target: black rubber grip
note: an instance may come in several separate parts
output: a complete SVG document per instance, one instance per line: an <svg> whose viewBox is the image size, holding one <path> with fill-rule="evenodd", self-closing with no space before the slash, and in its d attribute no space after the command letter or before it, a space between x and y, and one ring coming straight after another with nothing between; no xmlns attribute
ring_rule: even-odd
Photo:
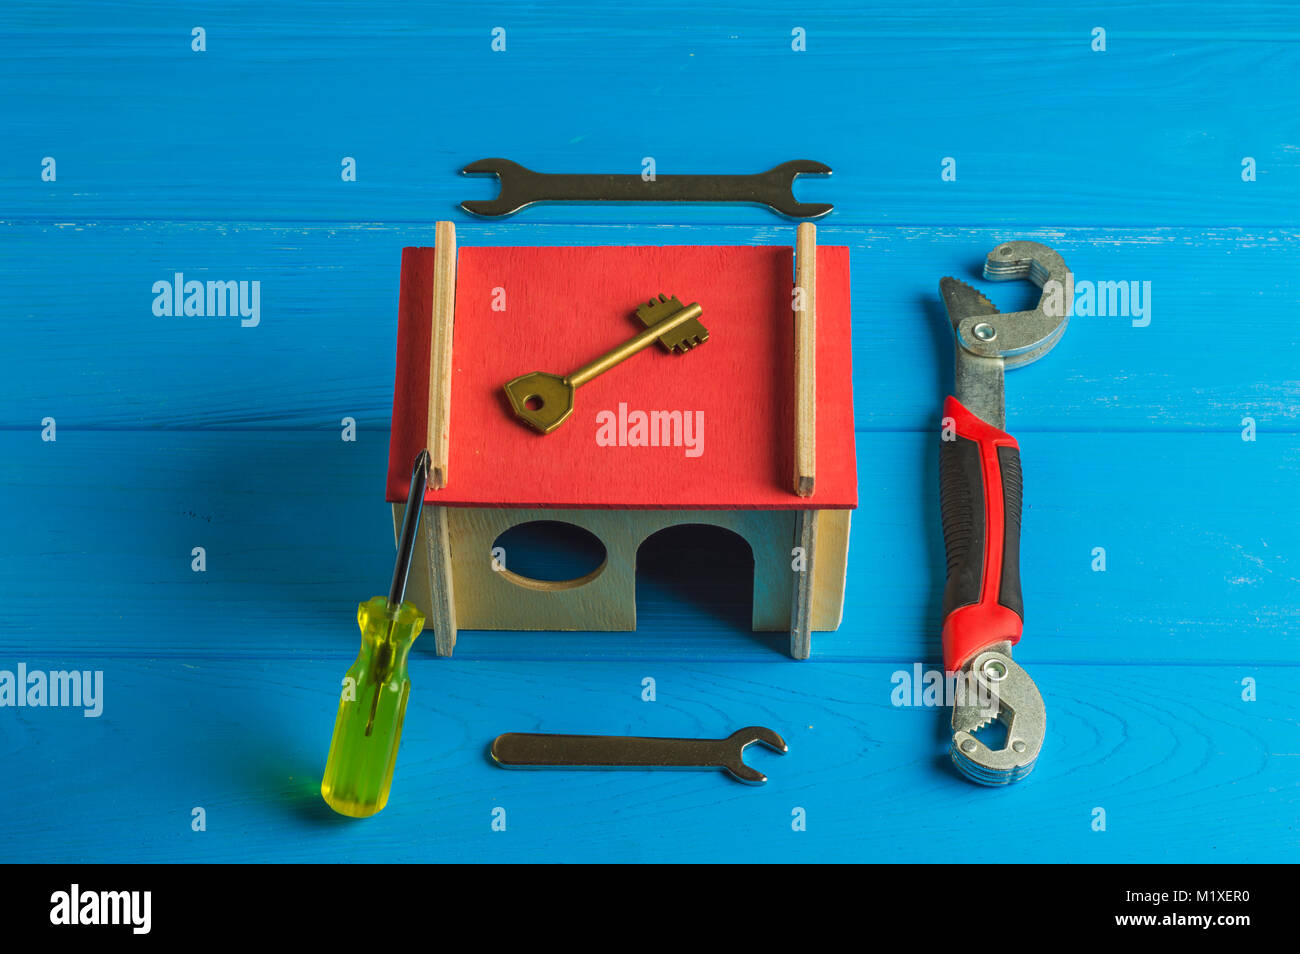
<svg viewBox="0 0 1300 954"><path fill-rule="evenodd" d="M940 502L947 563L947 577L942 606L944 618L958 607L978 603L983 579L983 557L985 546L984 482L978 441L957 435L954 440L940 442ZM1001 566L998 603L1023 618L1023 602L1020 578L1019 555L1022 497L1022 477L1018 448L998 446L997 453L1002 485L1003 511Z"/></svg>
<svg viewBox="0 0 1300 954"><path fill-rule="evenodd" d="M983 483L978 443L974 440L958 436L951 440L942 440L940 448L940 503L947 564L947 578L941 611L945 618L957 607L978 602L982 578L982 556L984 548L984 532Z"/></svg>
<svg viewBox="0 0 1300 954"><path fill-rule="evenodd" d="M1019 560L1022 502L1022 477L1020 457L1018 447L998 447L999 466L1003 488L1004 508L1004 527L1002 565L998 602L1024 619Z"/></svg>

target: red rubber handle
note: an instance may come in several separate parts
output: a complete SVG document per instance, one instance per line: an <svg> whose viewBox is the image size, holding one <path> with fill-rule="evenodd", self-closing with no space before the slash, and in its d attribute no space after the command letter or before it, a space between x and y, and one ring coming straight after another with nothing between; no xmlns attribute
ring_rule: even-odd
<svg viewBox="0 0 1300 954"><path fill-rule="evenodd" d="M1016 644L1023 631L1023 601L1020 588L1019 541L1021 518L1021 474L1018 444L1013 437L981 420L951 395L944 401L945 439L951 434L946 419L954 421L956 435L940 444L940 497L948 572L944 595L942 636L945 670L955 671L988 646L1004 640Z"/></svg>

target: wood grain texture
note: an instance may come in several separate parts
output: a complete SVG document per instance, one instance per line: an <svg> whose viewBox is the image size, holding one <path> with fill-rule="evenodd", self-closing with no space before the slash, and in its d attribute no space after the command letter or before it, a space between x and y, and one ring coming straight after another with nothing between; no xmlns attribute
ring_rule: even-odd
<svg viewBox="0 0 1300 954"><path fill-rule="evenodd" d="M794 315L794 460L793 489L798 496L809 497L815 490L817 453L817 249L816 226L811 223L802 223L798 226L795 256L795 287L799 300Z"/></svg>
<svg viewBox="0 0 1300 954"><path fill-rule="evenodd" d="M1025 15L1004 2L888 4L830 0L803 7L669 3L651 18L640 5L500 3L491 7L383 7L346 0L326 5L87 3L1 6L0 295L5 361L0 400L0 667L103 669L105 712L0 708L0 840L6 861L953 861L954 832L983 832L994 810L1000 837L978 840L980 861L1296 861L1300 635L1300 376L1295 273L1300 254L1300 13L1291 2L1054 4ZM420 639L410 667L414 689L390 807L363 826L332 817L317 793L341 676L357 650L356 602L386 589L393 553L384 496L403 248L435 245L435 219L453 219L464 246L789 245L790 224L757 207L539 206L503 222L471 220L455 204L495 194L496 184L455 175L468 160L503 154L544 172L681 172L754 172L790 158L795 147L836 174L796 185L799 199L835 203L818 236L851 256L853 411L861 509L818 519L818 574L852 543L842 627L819 635L808 663L789 661L786 634L752 634L712 604L642 587L636 633L464 633L453 660ZM1029 288L984 284L978 272L987 251L1012 236L1059 248L1078 280L1151 282L1151 321L1078 316L1048 359L1008 376L1008 425L1023 447L1025 640L1016 648L1049 704L1049 740L1033 776L1005 792L974 791L948 768L943 711L893 704L897 676L937 663L943 557L937 509L937 412L952 379L951 334L936 289L943 274L978 283L1003 310L1023 307ZM780 729L791 752L751 756L773 780L759 790L692 773L504 773L487 762L488 740L506 730L714 736L750 722ZM151 286L181 271L189 280L261 282L260 320L153 315ZM208 29L207 52L189 50L193 25ZM190 830L193 807L208 809L208 831ZM488 47L496 25L508 30L507 52ZM39 439L45 417L57 419L58 441ZM490 831L493 809L507 810L507 832ZM1091 50L1093 27L1107 29L1107 51Z"/></svg>
<svg viewBox="0 0 1300 954"><path fill-rule="evenodd" d="M947 767L943 709L893 704L912 663L904 657L878 663L676 664L647 659L581 663L412 658L412 689L389 807L360 825L330 813L318 793L344 661L337 659L221 659L205 654L152 660L84 655L77 664L104 672L104 712L98 720L57 709L6 711L0 749L7 767L0 832L10 862L184 861L416 861L662 861L868 860L952 862L952 831L979 830L996 796L1001 836L980 847L982 861L1150 862L1154 850L1165 861L1290 861L1300 849L1293 823L1299 806L1294 767L1300 696L1288 670L1248 666L1038 665L1033 674L1053 710L1050 738L1030 781L995 793L974 790ZM748 724L771 725L788 740L788 755L752 751L745 757L771 778L763 787L743 787L714 772L506 772L490 764L487 745L501 731L538 731L708 737ZM1242 678L1257 679L1258 702L1242 701ZM191 831L191 809L207 811L207 831ZM641 701L646 676L657 680L657 701ZM66 661L33 653L27 663L48 668ZM807 831L790 829L795 808L806 813ZM490 829L497 808L506 810L506 831ZM1106 811L1106 831L1091 830L1096 808Z"/></svg>
<svg viewBox="0 0 1300 954"><path fill-rule="evenodd" d="M853 512L845 510L821 510L817 513L816 540L816 565L813 581L811 613L815 630L832 631L838 629L843 617L848 579L850 530Z"/></svg>
<svg viewBox="0 0 1300 954"><path fill-rule="evenodd" d="M20 223L0 227L0 312L10 316L5 344L23 359L7 366L0 427L35 430L47 414L66 427L104 429L336 429L348 415L366 432L387 431L391 425L402 247L433 244L433 227L372 224L301 225L95 222L59 225ZM1151 323L1135 328L1130 318L1075 317L1048 358L1007 376L1008 425L1016 435L1035 430L1237 432L1248 415L1264 433L1300 433L1300 326L1291 317L1295 303L1294 263L1300 259L1300 230L1160 229L851 228L823 223L818 241L848 247L852 264L854 423L860 436L886 430L932 431L953 376L951 331L938 294L938 278L948 274L976 284L1005 310L1026 306L1029 285L985 283L978 272L988 251L1011 234L1057 247L1079 279L1152 281ZM574 245L776 245L789 243L789 225L700 227L550 226L515 222L457 227L461 246ZM242 328L236 319L160 318L152 315L150 285L179 269L196 277L263 281L262 322L255 328ZM32 262L73 262L73 275L52 277Z"/></svg>
<svg viewBox="0 0 1300 954"><path fill-rule="evenodd" d="M496 195L496 183L460 178L457 171L476 158L504 155L542 172L641 172L641 157L655 156L659 173L754 173L804 155L831 165L834 178L797 185L800 200L834 202L836 221L852 225L1195 225L1300 225L1300 118L1293 106L1300 69L1300 16L1287 3L1213 4L1055 4L1026 17L1002 0L952 6L937 0L905 7L827 0L805 9L669 2L655 18L615 5L502 3L485 12L446 4L383 10L353 2L277 5L274 18L248 3L181 14L158 4L72 3L46 16L13 4L0 11L0 37L10 40L0 64L0 88L8 89L6 150L0 161L0 201L7 215L58 222L113 219L396 222L469 221L457 203ZM520 213L517 222L773 223L764 208L539 206ZM189 29L200 20L210 34L207 53L191 53ZM439 93L438 123L411 123L427 111L431 90ZM40 159L58 158L58 181L41 182ZM655 82L648 87L643 55L648 43L656 50ZM1242 157L1258 159L1258 181L1241 182ZM775 131L782 117L799 117L797 140ZM490 51L495 25L508 31L506 52ZM1096 25L1109 31L1106 53L1090 48ZM357 181L341 181L342 157L357 160ZM941 180L943 158L957 159L957 181ZM807 30L807 50L792 50L792 27Z"/></svg>
<svg viewBox="0 0 1300 954"><path fill-rule="evenodd" d="M795 550L803 560L803 564L793 577L789 627L790 637L790 655L796 659L808 659L811 653L814 599L813 595L815 575L818 566L817 555L818 541L817 537L818 511L795 511L793 539Z"/></svg>
<svg viewBox="0 0 1300 954"><path fill-rule="evenodd" d="M146 658L211 651L224 657L255 658L268 651L301 657L352 656L356 602L386 591L393 564L393 536L382 494L387 435L365 433L352 444L329 432L60 431L57 443L43 443L35 433L0 433L0 538L7 542L0 580L10 613L0 633L0 659L56 649L70 658L107 651ZM1229 433L1019 433L1025 477L1021 561L1027 625L1016 657L1036 662L1294 665L1300 654L1300 526L1288 519L1300 473L1300 445L1292 436L1262 433L1254 444ZM860 470L871 487L853 520L843 625L818 637L813 661L937 660L944 561L938 509L938 433L878 433L858 448ZM638 633L583 633L460 635L459 658L783 661L788 639L767 639L718 620L715 607L668 598L638 605ZM93 624L51 623L48 608L65 600L67 579L77 578L79 599L94 611ZM190 570L194 546L206 547L206 572ZM96 482L86 487L85 460L95 461ZM1093 571L1098 546L1105 550L1105 572ZM302 483L304 461L311 461L313 479Z"/></svg>
<svg viewBox="0 0 1300 954"><path fill-rule="evenodd" d="M443 221L436 224L433 272L432 308L430 318L430 347L428 401L426 411L427 431L426 446L433 457L429 488L434 491L447 487L450 443L450 421L452 393L452 365L457 269L455 223Z"/></svg>
<svg viewBox="0 0 1300 954"><path fill-rule="evenodd" d="M449 520L446 508L429 505L424 507L421 517L420 537L421 543L413 555L407 598L425 614L425 628L433 631L435 650L438 656L451 656L457 641L458 625L455 596L456 586L450 548ZM400 541L400 531L406 508L406 504L392 504L394 542Z"/></svg>

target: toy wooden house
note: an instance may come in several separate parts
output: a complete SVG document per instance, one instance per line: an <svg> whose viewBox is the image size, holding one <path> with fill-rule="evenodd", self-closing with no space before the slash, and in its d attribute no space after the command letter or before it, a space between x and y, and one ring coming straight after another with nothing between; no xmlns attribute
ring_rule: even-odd
<svg viewBox="0 0 1300 954"><path fill-rule="evenodd" d="M799 225L797 246L457 248L452 223L438 223L435 248L406 248L402 256L396 382L387 489L396 528L401 524L412 460L426 446L434 461L407 597L425 612L439 655L451 655L459 630L635 630L637 549L653 532L679 524L711 524L735 532L749 545L754 561L752 629L790 632L793 657L809 656L812 631L837 629L842 615L850 517L856 498L850 345L850 288L848 248L816 246L815 226ZM709 340L683 354L652 346L579 388L571 416L551 433L538 433L516 417L502 385L531 370L567 374L643 329L634 310L660 293L700 304ZM605 563L575 580L553 581L523 577L493 556L494 541L517 524L557 520L587 529L605 546Z"/></svg>

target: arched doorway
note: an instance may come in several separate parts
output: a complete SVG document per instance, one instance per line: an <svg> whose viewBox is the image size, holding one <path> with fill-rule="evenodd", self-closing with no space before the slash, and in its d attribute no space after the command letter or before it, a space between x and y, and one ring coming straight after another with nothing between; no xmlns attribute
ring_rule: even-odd
<svg viewBox="0 0 1300 954"><path fill-rule="evenodd" d="M638 630L649 632L684 625L703 635L751 631L754 579L754 557L749 543L735 531L709 524L689 523L666 527L645 538L638 547L636 559L636 595Z"/></svg>

